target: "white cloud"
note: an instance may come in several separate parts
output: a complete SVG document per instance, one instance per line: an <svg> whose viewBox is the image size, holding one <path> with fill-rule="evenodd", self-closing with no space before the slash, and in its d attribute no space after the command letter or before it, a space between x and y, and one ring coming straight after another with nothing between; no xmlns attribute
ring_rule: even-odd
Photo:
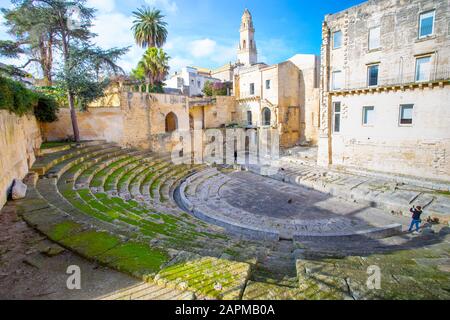
<svg viewBox="0 0 450 320"><path fill-rule="evenodd" d="M167 0L145 0L146 3L151 6L163 10L161 11L166 11L173 14L174 13L178 11L178 7L175 1Z"/></svg>
<svg viewBox="0 0 450 320"><path fill-rule="evenodd" d="M132 30L131 30L133 18L116 11L109 13L104 13L97 15L92 30L97 36L94 40L96 44L104 49L107 49L115 47L126 47L131 46L129 52L122 57L119 64L125 71L131 71L131 69L135 68L142 56L145 50L135 45Z"/></svg>
<svg viewBox="0 0 450 320"><path fill-rule="evenodd" d="M213 56L211 56L211 60L216 63L222 65L229 62L233 62L236 61L237 57L237 49L235 45L227 46L223 45L219 45L216 50Z"/></svg>
<svg viewBox="0 0 450 320"><path fill-rule="evenodd" d="M114 11L116 6L115 5L115 0L88 0L87 2L87 6L90 7L92 7L98 10L97 14L102 14Z"/></svg>
<svg viewBox="0 0 450 320"><path fill-rule="evenodd" d="M169 60L170 72L170 73L174 73L174 72L179 70L184 67L188 66L192 66L195 64L193 60L179 56L174 56Z"/></svg>
<svg viewBox="0 0 450 320"><path fill-rule="evenodd" d="M217 44L216 42L210 39L206 38L207 39L204 39L192 41L189 45L188 49L192 55L196 58L204 57L208 57L215 53Z"/></svg>
<svg viewBox="0 0 450 320"><path fill-rule="evenodd" d="M98 45L102 47L112 47L127 46L133 44L133 34L131 29L132 25L133 18L118 12L106 14L98 14L93 24L94 24L92 31L98 35L95 40Z"/></svg>

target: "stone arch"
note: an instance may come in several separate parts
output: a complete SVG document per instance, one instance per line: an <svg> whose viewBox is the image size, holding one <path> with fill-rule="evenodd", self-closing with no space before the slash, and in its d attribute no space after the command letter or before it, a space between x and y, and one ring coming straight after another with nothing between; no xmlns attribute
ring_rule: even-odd
<svg viewBox="0 0 450 320"><path fill-rule="evenodd" d="M165 129L166 133L169 133L178 130L178 119L175 113L171 112L167 114L165 120Z"/></svg>
<svg viewBox="0 0 450 320"><path fill-rule="evenodd" d="M271 111L268 107L264 107L262 111L262 125L266 126L270 126L271 124Z"/></svg>
<svg viewBox="0 0 450 320"><path fill-rule="evenodd" d="M243 49L246 49L246 40L243 40Z"/></svg>

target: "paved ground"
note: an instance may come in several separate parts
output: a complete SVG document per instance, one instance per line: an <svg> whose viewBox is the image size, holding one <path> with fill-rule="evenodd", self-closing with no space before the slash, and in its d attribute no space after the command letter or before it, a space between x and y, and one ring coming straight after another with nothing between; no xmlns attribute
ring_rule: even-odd
<svg viewBox="0 0 450 320"><path fill-rule="evenodd" d="M36 300L97 299L169 299L168 290L163 290L137 280L124 274L88 261L69 251L63 249L32 229L21 219L16 215L14 207L6 205L0 213L0 300L32 299ZM66 284L68 276L65 270L72 265L78 265L81 270L81 290L68 290Z"/></svg>
<svg viewBox="0 0 450 320"><path fill-rule="evenodd" d="M267 178L248 172L234 172L229 174L219 173L200 182L193 181L194 184L198 184L196 193L191 193L188 197L193 205L211 218L215 217L219 220L227 221L231 224L246 227L250 229L256 227L277 232L284 238L292 238L295 234L314 233L325 235L330 234L344 234L371 230L388 227L395 224L402 224L405 228L409 221L405 217L397 216L369 206L343 200L321 192Z"/></svg>
<svg viewBox="0 0 450 320"><path fill-rule="evenodd" d="M350 201L355 201L373 207L381 208L386 211L401 215L410 216L409 209L412 205L425 207L425 216L438 220L444 224L450 223L450 183L440 181L420 180L409 177L389 175L374 172L364 171L359 172L325 168L318 166L303 155L296 155L285 156L277 163L278 169L269 176L273 179L309 188ZM266 171L259 166L252 165L249 169L258 174L262 174ZM306 152L311 152L308 148Z"/></svg>

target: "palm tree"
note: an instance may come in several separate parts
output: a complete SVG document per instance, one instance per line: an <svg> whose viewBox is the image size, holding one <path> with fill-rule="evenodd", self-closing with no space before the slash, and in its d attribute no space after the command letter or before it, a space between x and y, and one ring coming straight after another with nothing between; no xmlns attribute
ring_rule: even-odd
<svg viewBox="0 0 450 320"><path fill-rule="evenodd" d="M169 69L168 62L170 58L162 49L154 48L148 48L146 52L141 60L138 65L138 68L132 73L139 74L144 74L146 79L147 84L153 88L162 84L168 74Z"/></svg>
<svg viewBox="0 0 450 320"><path fill-rule="evenodd" d="M132 13L135 18L132 29L134 33L135 40L138 45L144 48L150 47L162 47L166 41L168 32L166 28L167 24L163 19L165 16L161 14L161 11L157 9L152 9L147 7L143 7Z"/></svg>

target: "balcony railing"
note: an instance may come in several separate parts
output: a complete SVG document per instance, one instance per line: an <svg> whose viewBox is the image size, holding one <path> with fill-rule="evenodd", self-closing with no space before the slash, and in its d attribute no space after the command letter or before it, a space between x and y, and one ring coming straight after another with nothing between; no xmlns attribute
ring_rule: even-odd
<svg viewBox="0 0 450 320"><path fill-rule="evenodd" d="M381 87L396 86L404 86L414 84L426 84L432 82L446 81L450 81L450 68L445 70L440 70L430 73L429 77L420 77L415 73L411 73L403 74L393 78L378 78L378 84L375 86L369 86L367 81L361 82L351 81L341 88L337 89L331 88L330 91L337 92L337 91L352 90L365 89ZM331 82L331 86L333 85Z"/></svg>
<svg viewBox="0 0 450 320"><path fill-rule="evenodd" d="M250 128L268 127L272 126L272 123L263 122L257 121L240 121L238 122L233 122L229 125L227 126L230 128L245 128L252 129Z"/></svg>

